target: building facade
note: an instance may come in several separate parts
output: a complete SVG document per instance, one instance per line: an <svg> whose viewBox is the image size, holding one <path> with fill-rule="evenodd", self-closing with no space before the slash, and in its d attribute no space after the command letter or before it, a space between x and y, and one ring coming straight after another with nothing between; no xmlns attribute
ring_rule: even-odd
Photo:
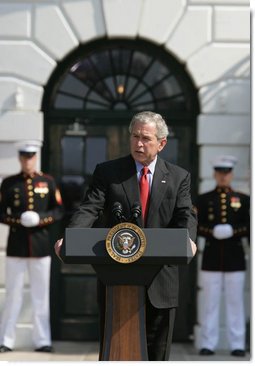
<svg viewBox="0 0 255 366"><path fill-rule="evenodd" d="M25 139L41 140L44 146L38 168L42 167L55 175L60 183L64 174L66 184L74 174L76 184L83 182L93 169L95 161L111 158L126 153L127 146L126 126L133 112L147 109L162 112L169 122L172 133L168 153L176 161L193 172L193 194L205 192L214 186L210 161L217 154L233 154L239 159L235 172L234 187L246 193L250 192L250 11L249 0L56 0L52 1L40 0L0 0L0 179L19 170L16 143ZM17 344L30 344L31 332L31 313L27 281L25 291L26 297L18 325ZM76 141L91 158L86 161L87 167L85 172L73 167L68 147ZM4 295L4 264L7 227L0 225L0 310ZM199 240L200 251L197 257L198 289L195 293L198 312L197 323L194 327L195 343L199 348L199 310L200 306L199 267L203 241ZM247 322L249 321L249 277L246 290ZM84 162L82 153L72 150L81 160L81 167ZM224 314L222 320L222 337L224 333Z"/></svg>

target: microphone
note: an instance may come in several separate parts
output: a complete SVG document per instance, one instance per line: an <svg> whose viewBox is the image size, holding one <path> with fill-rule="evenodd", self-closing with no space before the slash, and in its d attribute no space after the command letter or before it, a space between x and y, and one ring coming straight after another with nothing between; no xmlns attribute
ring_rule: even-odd
<svg viewBox="0 0 255 366"><path fill-rule="evenodd" d="M138 219L136 218L140 217L142 212L140 204L137 202L135 202L132 207L131 210L132 215L133 219Z"/></svg>
<svg viewBox="0 0 255 366"><path fill-rule="evenodd" d="M118 221L121 221L123 217L123 211L121 203L117 202L116 201L113 205L112 212L115 217Z"/></svg>

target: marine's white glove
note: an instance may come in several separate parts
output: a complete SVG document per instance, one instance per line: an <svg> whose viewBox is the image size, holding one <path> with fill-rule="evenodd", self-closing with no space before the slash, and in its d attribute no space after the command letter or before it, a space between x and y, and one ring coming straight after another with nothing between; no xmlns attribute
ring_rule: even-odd
<svg viewBox="0 0 255 366"><path fill-rule="evenodd" d="M40 217L38 213L34 211L26 211L22 213L20 219L21 225L25 226L26 227L33 227L38 226L40 221Z"/></svg>
<svg viewBox="0 0 255 366"><path fill-rule="evenodd" d="M233 227L231 225L227 224L217 224L213 229L213 235L216 239L220 240L229 238L233 236Z"/></svg>

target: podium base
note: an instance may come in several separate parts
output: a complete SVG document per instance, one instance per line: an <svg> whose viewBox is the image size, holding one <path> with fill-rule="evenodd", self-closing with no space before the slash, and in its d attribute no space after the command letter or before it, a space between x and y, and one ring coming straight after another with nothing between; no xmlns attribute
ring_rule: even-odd
<svg viewBox="0 0 255 366"><path fill-rule="evenodd" d="M145 306L145 287L141 286L135 286L123 285L121 286L106 286L106 303L105 324L103 346L99 361L148 361L146 331Z"/></svg>

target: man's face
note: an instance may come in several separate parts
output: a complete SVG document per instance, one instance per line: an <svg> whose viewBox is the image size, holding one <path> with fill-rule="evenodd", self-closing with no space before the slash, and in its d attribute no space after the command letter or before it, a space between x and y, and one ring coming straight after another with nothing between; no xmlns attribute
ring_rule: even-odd
<svg viewBox="0 0 255 366"><path fill-rule="evenodd" d="M230 184L233 178L233 173L232 171L228 172L215 171L214 174L215 179L217 183L217 186L222 187L226 187L230 186Z"/></svg>
<svg viewBox="0 0 255 366"><path fill-rule="evenodd" d="M19 158L21 164L21 168L24 173L30 174L34 172L35 170L36 165L36 161L37 157L36 154L21 154L20 153Z"/></svg>
<svg viewBox="0 0 255 366"><path fill-rule="evenodd" d="M164 147L166 143L166 138L161 139L157 139L156 132L156 128L154 124L144 124L140 122L136 122L133 127L130 138L130 148L132 157L137 161L144 165L148 165L154 160L156 156Z"/></svg>

